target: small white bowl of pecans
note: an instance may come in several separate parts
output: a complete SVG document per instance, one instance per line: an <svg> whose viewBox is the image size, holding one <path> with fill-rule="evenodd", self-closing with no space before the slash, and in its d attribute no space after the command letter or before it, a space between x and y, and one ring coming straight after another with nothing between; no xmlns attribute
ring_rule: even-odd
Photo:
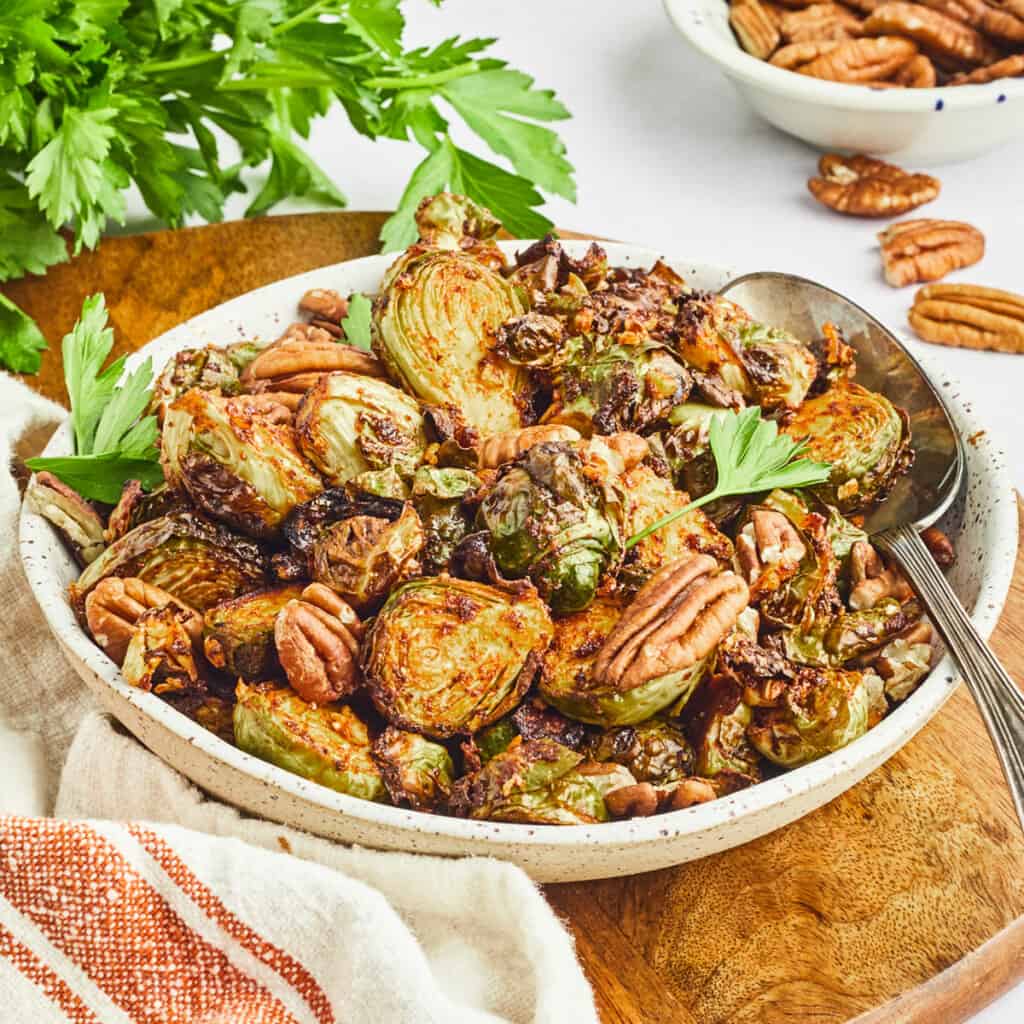
<svg viewBox="0 0 1024 1024"><path fill-rule="evenodd" d="M775 126L822 149L876 154L902 161L934 164L967 159L1024 135L1024 0L767 0L664 0L667 13L685 39L698 51L717 64L755 111Z"/></svg>

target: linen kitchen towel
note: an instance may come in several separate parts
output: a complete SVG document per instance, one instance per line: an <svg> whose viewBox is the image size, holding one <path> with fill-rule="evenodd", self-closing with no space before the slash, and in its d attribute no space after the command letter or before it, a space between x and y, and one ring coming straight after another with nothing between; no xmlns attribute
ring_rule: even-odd
<svg viewBox="0 0 1024 1024"><path fill-rule="evenodd" d="M21 1023L68 1021L104 1024L259 1024L269 1022L380 1024L597 1022L592 996L573 951L572 940L524 872L489 858L456 860L349 848L244 815L205 796L99 712L50 634L22 574L16 545L19 489L9 467L13 455L35 453L64 411L0 373L0 441L6 453L0 480L0 586L5 608L0 620L0 763L0 968L0 1019Z"/></svg>

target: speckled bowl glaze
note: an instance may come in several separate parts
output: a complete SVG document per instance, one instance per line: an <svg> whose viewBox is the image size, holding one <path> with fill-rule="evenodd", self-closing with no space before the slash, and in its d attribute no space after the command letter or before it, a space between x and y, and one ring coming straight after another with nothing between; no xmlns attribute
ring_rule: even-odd
<svg viewBox="0 0 1024 1024"><path fill-rule="evenodd" d="M375 847L447 855L488 855L515 862L541 881L578 880L646 871L702 857L746 842L805 815L853 785L905 744L945 702L957 684L951 663L945 658L911 697L868 734L837 753L742 792L694 808L650 818L588 826L529 826L434 816L351 798L300 778L246 754L212 735L154 696L127 686L116 667L78 625L66 599L66 587L77 575L76 567L49 523L25 507L20 521L20 546L27 576L53 633L100 702L155 753L207 791L254 814L341 841ZM943 524L957 540L958 561L950 580L987 637L998 619L1011 578L1018 540L1015 498L1000 456L983 434L967 446L969 487ZM251 292L189 321L152 342L132 359L150 354L158 367L178 349L254 337L273 338L297 315L297 299L311 287L375 291L391 256L376 256L316 270ZM720 289L737 271L671 259L673 265L694 287ZM607 244L611 263L648 267L658 254L631 246ZM981 427L957 401L955 386L939 377L963 436L977 435ZM70 452L70 433L67 422L56 431L45 452L52 455ZM567 242L569 253L582 255L586 242ZM508 252L528 243L502 243Z"/></svg>
<svg viewBox="0 0 1024 1024"><path fill-rule="evenodd" d="M866 153L906 163L936 164L966 160L1024 135L1024 78L1005 79L981 85L923 89L881 89L823 81L782 69L743 52L729 25L727 0L663 0L668 15L687 43L720 68L756 113L775 126L822 149Z"/></svg>

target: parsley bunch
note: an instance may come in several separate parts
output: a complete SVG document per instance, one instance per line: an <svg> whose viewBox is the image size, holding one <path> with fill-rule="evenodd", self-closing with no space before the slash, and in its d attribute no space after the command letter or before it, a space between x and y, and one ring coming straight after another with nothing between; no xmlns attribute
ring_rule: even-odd
<svg viewBox="0 0 1024 1024"><path fill-rule="evenodd" d="M62 228L71 228L74 252L96 244L108 221L125 219L124 191L133 183L157 218L175 227L191 214L216 222L230 193L246 191L241 170L271 161L266 183L248 205L247 215L262 214L286 197L307 197L343 207L346 197L301 147L313 121L340 102L354 130L370 138L413 139L427 151L381 235L386 249L402 248L416 238L412 214L421 197L450 187L488 206L512 233L528 238L543 235L552 225L536 208L544 200L538 189L574 200L573 170L559 136L544 124L570 116L551 91L536 89L531 77L483 54L495 40L449 38L431 48L404 49L401 0L4 0L0 5L0 281L43 270L68 258ZM0 365L34 373L45 342L32 320L0 296ZM454 145L442 110L453 110L511 170ZM225 134L237 144L237 159L224 157L218 142Z"/></svg>

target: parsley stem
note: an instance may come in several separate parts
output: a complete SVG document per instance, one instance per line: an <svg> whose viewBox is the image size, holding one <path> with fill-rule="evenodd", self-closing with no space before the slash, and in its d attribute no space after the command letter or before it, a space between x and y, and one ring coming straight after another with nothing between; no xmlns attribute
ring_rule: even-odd
<svg viewBox="0 0 1024 1024"><path fill-rule="evenodd" d="M360 83L366 88L377 89L398 90L439 86L456 79L475 73L481 69L477 61L472 61L441 71L419 75L370 77Z"/></svg>
<svg viewBox="0 0 1024 1024"><path fill-rule="evenodd" d="M219 60L225 56L226 51L220 51L193 55L189 57L183 57L172 60L150 62L141 64L139 68L140 72L144 73L172 71L184 68L193 67Z"/></svg>
<svg viewBox="0 0 1024 1024"><path fill-rule="evenodd" d="M291 18L281 23L273 28L270 33L271 37L276 36L288 31L299 24L319 15L325 5L325 0L317 0L306 8L298 12Z"/></svg>
<svg viewBox="0 0 1024 1024"><path fill-rule="evenodd" d="M720 497L725 496L725 492L721 492L716 488L703 496L662 517L629 538L625 544L625 550L629 550L647 537L692 511Z"/></svg>

